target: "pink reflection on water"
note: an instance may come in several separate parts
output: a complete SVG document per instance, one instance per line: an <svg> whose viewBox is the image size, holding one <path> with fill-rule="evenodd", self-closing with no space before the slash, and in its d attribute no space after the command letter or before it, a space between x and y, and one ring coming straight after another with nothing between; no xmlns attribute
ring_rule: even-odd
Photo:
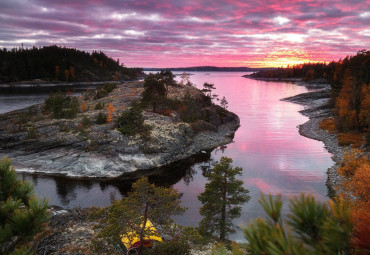
<svg viewBox="0 0 370 255"><path fill-rule="evenodd" d="M252 185L257 187L261 192L265 193L276 194L281 193L281 189L280 191L277 187L273 187L264 180L260 178L251 178L247 179L244 179L244 183L248 185L246 186L250 186Z"/></svg>
<svg viewBox="0 0 370 255"><path fill-rule="evenodd" d="M326 201L327 190L325 184L327 167L332 166L333 162L321 143L304 137L299 134L297 126L307 121L308 117L302 116L299 112L303 107L299 105L279 100L284 98L307 92L307 89L294 84L273 82L264 82L241 78L243 74L229 73L213 73L206 75L198 72L191 76L191 81L201 88L204 82L214 83L216 88L215 93L221 96L225 96L229 103L229 110L237 114L240 118L240 127L235 134L234 143L228 145L224 152L211 153L216 162L223 156L233 158L233 166L243 167L243 175L244 187L250 191L251 199L248 204L244 205L240 222L247 222L251 218L260 216L263 211L258 202L260 192L273 195L282 194L284 201L303 192L313 194L318 200ZM179 183L174 186L184 193L184 205L190 207L184 218L193 217L196 212L196 207L200 205L196 198L198 192L202 192L207 181L199 170L197 175L187 188L181 187L184 185Z"/></svg>
<svg viewBox="0 0 370 255"><path fill-rule="evenodd" d="M289 199L301 194L302 192L313 195L317 198L322 198L322 194L320 194L316 191L308 188L306 191L303 187L301 190L282 188L281 186L273 184L274 183L267 183L271 181L272 180L268 180L259 178L248 178L250 179L245 179L243 180L245 184L249 187L255 187L261 192L265 195L271 194L273 195L277 195L281 194L284 197Z"/></svg>

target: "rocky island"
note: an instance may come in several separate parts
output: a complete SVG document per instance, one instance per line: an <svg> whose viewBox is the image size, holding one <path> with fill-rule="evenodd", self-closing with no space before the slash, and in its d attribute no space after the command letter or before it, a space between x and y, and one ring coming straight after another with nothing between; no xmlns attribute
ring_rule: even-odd
<svg viewBox="0 0 370 255"><path fill-rule="evenodd" d="M136 104L142 100L142 95L145 90L145 81L134 81L121 83L117 85L101 86L98 90L88 92L77 98L72 98L67 95L59 96L78 107L77 113L73 116L56 115L48 105L53 105L50 101L46 103L7 113L0 115L0 157L6 156L12 159L13 164L18 171L23 171L75 177L121 177L137 170L148 169L168 165L179 160L185 159L202 151L209 150L231 142L235 131L239 126L239 120L238 116L217 105L213 104L211 98L198 89L190 85L180 85L176 83L166 87L166 93L165 100L159 100L157 108L146 105L139 114L145 127L141 132L138 126L129 132L122 131L122 118L129 116ZM54 100L57 101L59 95L54 95Z"/></svg>

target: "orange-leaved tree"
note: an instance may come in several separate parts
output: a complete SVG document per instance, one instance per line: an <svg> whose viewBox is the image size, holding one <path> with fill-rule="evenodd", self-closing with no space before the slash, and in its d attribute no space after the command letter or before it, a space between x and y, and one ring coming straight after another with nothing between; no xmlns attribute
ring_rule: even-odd
<svg viewBox="0 0 370 255"><path fill-rule="evenodd" d="M359 120L361 127L362 125L363 130L369 132L370 130L370 84L363 84L361 92L361 97L362 97L360 109L359 114Z"/></svg>
<svg viewBox="0 0 370 255"><path fill-rule="evenodd" d="M352 218L354 225L354 231L352 241L352 245L356 248L363 250L365 253L370 251L370 161L367 154L358 149L354 149L345 153L341 165L338 169L338 173L342 177L341 184L338 185L339 194L348 200L352 202L353 209L352 212Z"/></svg>
<svg viewBox="0 0 370 255"><path fill-rule="evenodd" d="M111 101L108 106L108 111L107 122L111 122L113 118L113 114L115 110L114 106L113 105Z"/></svg>
<svg viewBox="0 0 370 255"><path fill-rule="evenodd" d="M87 108L86 102L83 102L81 105L81 111L84 112L88 109Z"/></svg>
<svg viewBox="0 0 370 255"><path fill-rule="evenodd" d="M353 77L352 77L349 69L346 69L344 76L343 86L336 101L336 112L339 119L339 129L353 129L357 126L356 109L354 104L355 100L354 96Z"/></svg>

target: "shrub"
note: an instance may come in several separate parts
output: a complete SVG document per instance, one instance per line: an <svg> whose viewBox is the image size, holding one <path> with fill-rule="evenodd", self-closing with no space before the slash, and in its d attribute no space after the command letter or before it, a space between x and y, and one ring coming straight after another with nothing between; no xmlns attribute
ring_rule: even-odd
<svg viewBox="0 0 370 255"><path fill-rule="evenodd" d="M115 89L117 88L117 84L105 84L100 86L99 86L95 92L94 99L99 99L106 96Z"/></svg>
<svg viewBox="0 0 370 255"><path fill-rule="evenodd" d="M52 112L53 119L54 118L58 118L56 119L65 118L72 118L76 117L77 113L78 113L80 108L80 104L77 98L75 97L71 97L61 93L57 93L55 94L51 94L45 101L45 109Z"/></svg>
<svg viewBox="0 0 370 255"><path fill-rule="evenodd" d="M82 122L81 122L83 127L85 128L89 126L90 125L90 121L88 117L87 116L83 116Z"/></svg>
<svg viewBox="0 0 370 255"><path fill-rule="evenodd" d="M105 105L106 104L100 102L96 104L94 108L94 110L100 110L104 109Z"/></svg>
<svg viewBox="0 0 370 255"><path fill-rule="evenodd" d="M70 126L65 123L61 123L59 126L59 132L70 132Z"/></svg>
<svg viewBox="0 0 370 255"><path fill-rule="evenodd" d="M87 111L88 108L86 102L83 102L81 105L81 111L83 112Z"/></svg>
<svg viewBox="0 0 370 255"><path fill-rule="evenodd" d="M183 98L178 107L178 112L180 115L180 119L185 122L193 122L199 119L199 116L197 112L197 105L195 99L190 95L189 91L186 91L186 93Z"/></svg>
<svg viewBox="0 0 370 255"><path fill-rule="evenodd" d="M173 110L167 109L165 110L157 110L157 113L161 115L168 116L172 116L173 112Z"/></svg>
<svg viewBox="0 0 370 255"><path fill-rule="evenodd" d="M156 243L154 247L150 250L145 251L144 255L180 255L178 254L185 255L190 255L190 246L187 240L186 240L178 238L177 239L173 239L169 241L164 242Z"/></svg>
<svg viewBox="0 0 370 255"><path fill-rule="evenodd" d="M347 146L352 145L352 147L357 148L361 146L364 142L363 138L363 134L359 133L342 133L338 135L338 144L341 146Z"/></svg>
<svg viewBox="0 0 370 255"><path fill-rule="evenodd" d="M227 249L222 243L220 243L216 244L216 245L212 247L211 254L214 255L224 255L228 254L228 250Z"/></svg>
<svg viewBox="0 0 370 255"><path fill-rule="evenodd" d="M32 126L28 128L28 139L34 139L38 137L39 137L39 133L35 127Z"/></svg>
<svg viewBox="0 0 370 255"><path fill-rule="evenodd" d="M329 131L331 133L335 133L335 124L333 118L326 118L319 122L319 126L321 129Z"/></svg>
<svg viewBox="0 0 370 255"><path fill-rule="evenodd" d="M107 115L102 113L103 112L99 112L99 113L96 119L96 124L100 125L103 124L107 123Z"/></svg>
<svg viewBox="0 0 370 255"><path fill-rule="evenodd" d="M118 129L122 134L129 135L134 135L138 133L147 131L151 128L145 125L144 126L144 122L142 114L142 109L139 103L135 101L131 103L131 107L128 111L124 111L118 118L116 122L116 125Z"/></svg>

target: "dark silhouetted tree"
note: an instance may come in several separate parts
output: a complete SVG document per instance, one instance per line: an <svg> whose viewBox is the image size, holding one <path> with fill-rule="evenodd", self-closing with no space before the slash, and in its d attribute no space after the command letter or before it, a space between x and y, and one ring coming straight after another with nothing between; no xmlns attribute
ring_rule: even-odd
<svg viewBox="0 0 370 255"><path fill-rule="evenodd" d="M151 104L152 106L153 112L156 112L157 104L161 102L165 99L166 91L166 89L164 85L164 82L160 74L150 74L145 78L144 83L144 91L142 95L142 102L146 104Z"/></svg>

